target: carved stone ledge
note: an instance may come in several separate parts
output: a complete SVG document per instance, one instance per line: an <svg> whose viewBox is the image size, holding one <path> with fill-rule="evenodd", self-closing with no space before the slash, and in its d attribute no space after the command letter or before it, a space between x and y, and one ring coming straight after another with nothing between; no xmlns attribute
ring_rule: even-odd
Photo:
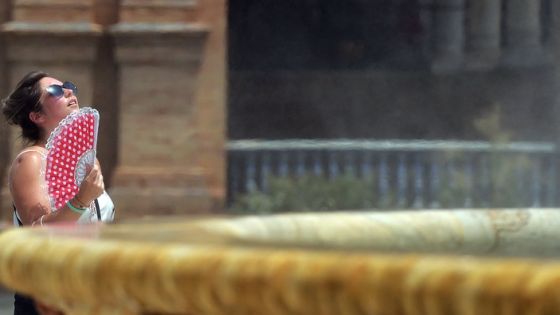
<svg viewBox="0 0 560 315"><path fill-rule="evenodd" d="M10 33L35 34L49 34L53 33L57 34L82 35L89 33L101 33L102 27L96 24L87 22L51 22L47 23L37 22L28 22L14 21L3 24L2 28L3 32Z"/></svg>
<svg viewBox="0 0 560 315"><path fill-rule="evenodd" d="M150 63L154 62L163 63L180 63L197 62L201 59L203 45L208 33L208 29L204 25L198 24L168 23L170 24L136 23L120 23L110 28L110 33L114 36L116 43L116 54L117 60L121 63Z"/></svg>
<svg viewBox="0 0 560 315"><path fill-rule="evenodd" d="M90 23L53 23L19 22L10 22L5 24L0 28L5 37L7 45L7 59L10 61L20 61L31 60L39 62L51 62L55 61L66 62L76 62L91 61L95 59L95 55L98 38L102 35L102 29L99 25ZM38 51L44 51L47 49L54 49L56 46L56 53L51 54L45 53L39 54Z"/></svg>

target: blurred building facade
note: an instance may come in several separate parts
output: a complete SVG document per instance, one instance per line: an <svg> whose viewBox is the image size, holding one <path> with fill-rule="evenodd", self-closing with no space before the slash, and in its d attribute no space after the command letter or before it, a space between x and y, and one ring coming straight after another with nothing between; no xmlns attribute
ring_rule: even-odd
<svg viewBox="0 0 560 315"><path fill-rule="evenodd" d="M230 86L228 95L229 107L229 136L235 139L258 138L275 139L279 138L452 139L481 139L487 137L474 127L473 121L485 115L496 107L500 107L503 126L516 140L539 140L556 138L555 124L557 49L558 23L557 18L558 2L548 0L390 0L368 1L356 0L336 1L299 0L276 1L230 0L229 23Z"/></svg>
<svg viewBox="0 0 560 315"><path fill-rule="evenodd" d="M39 68L79 83L81 104L94 104L103 113L99 153L112 194L125 217L153 213L206 212L222 208L225 192L225 170L224 145L227 139L265 138L476 139L489 136L474 126L473 121L496 108L500 109L504 132L511 132L514 139L554 141L557 137L558 43L558 3L551 0L388 0L372 1L356 0L334 1L305 0L113 0L11 0L0 3L1 40L0 59L1 88L5 93L27 71ZM0 139L3 149L0 155L0 176L5 179L5 169L17 145L16 136L3 125ZM5 188L2 199L3 209L10 208Z"/></svg>

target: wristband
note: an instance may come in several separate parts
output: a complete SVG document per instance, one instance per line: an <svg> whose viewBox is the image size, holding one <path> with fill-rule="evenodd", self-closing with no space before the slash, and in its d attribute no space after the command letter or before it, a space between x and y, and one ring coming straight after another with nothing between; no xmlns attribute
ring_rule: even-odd
<svg viewBox="0 0 560 315"><path fill-rule="evenodd" d="M65 204L71 209L71 210L77 213L82 214L88 209L86 208L78 208L73 205L72 204L70 200Z"/></svg>
<svg viewBox="0 0 560 315"><path fill-rule="evenodd" d="M77 196L78 195L74 196L73 200L77 202L78 206L85 208L87 208L87 204L81 201Z"/></svg>

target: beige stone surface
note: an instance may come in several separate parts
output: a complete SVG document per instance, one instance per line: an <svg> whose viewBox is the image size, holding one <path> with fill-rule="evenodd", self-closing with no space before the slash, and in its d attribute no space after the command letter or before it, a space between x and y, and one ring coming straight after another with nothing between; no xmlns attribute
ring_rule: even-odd
<svg viewBox="0 0 560 315"><path fill-rule="evenodd" d="M208 34L207 41L203 51L203 57L200 72L199 84L196 95L197 108L195 121L198 127L200 148L198 155L201 166L208 171L208 180L213 198L222 205L217 209L223 209L224 205L226 184L226 169L225 150L227 138L226 123L227 104L226 97L227 79L226 75L227 63L227 10L226 1L220 0L199 1L200 13L200 21L212 27L212 31Z"/></svg>
<svg viewBox="0 0 560 315"><path fill-rule="evenodd" d="M173 25L169 27L125 24L114 26L113 31L117 39L116 45L117 59L121 66L120 101L121 99L120 124L119 163L116 168L110 192L113 198L123 211L120 215L126 217L150 213L179 213L183 211L206 212L211 209L212 202L207 183L198 179L194 173L204 174L194 170L202 168L198 165L197 150L199 141L193 115L197 106L194 97L196 91L201 55L201 47L205 42L200 29ZM144 182L143 187L137 186L138 182ZM178 176L174 181L168 182L174 176Z"/></svg>
<svg viewBox="0 0 560 315"><path fill-rule="evenodd" d="M120 20L125 23L134 22L163 23L171 23L192 22L196 21L197 13L197 6L200 1L194 0L123 0L121 3Z"/></svg>
<svg viewBox="0 0 560 315"><path fill-rule="evenodd" d="M415 314L477 315L494 314L557 314L560 310L557 289L560 273L557 242L560 219L559 209L513 209L509 210L448 211L327 213L236 218L212 218L180 217L132 221L117 225L80 227L72 226L14 229L0 234L0 283L11 289L29 294L64 311L68 314L368 314L402 315Z"/></svg>
<svg viewBox="0 0 560 315"><path fill-rule="evenodd" d="M557 227L560 226L560 211L556 209L498 209L492 210L476 209L456 210L430 210L414 211L323 213L319 215L313 213L272 215L267 217L254 216L236 219L218 220L201 224L204 229L242 241L293 246L319 246L361 250L408 251L435 253L460 253L482 255L557 257L560 253L560 247L557 243L558 235Z"/></svg>
<svg viewBox="0 0 560 315"><path fill-rule="evenodd" d="M195 213L221 210L225 194L225 156L223 149L225 138L225 123L223 112L225 108L225 64L223 60L217 61L217 57L224 58L225 39L222 35L224 15L209 18L205 15L207 2L184 1L123 1L120 7L121 21L110 29L116 41L115 52L120 68L119 158L112 181L110 193L123 210L123 217L152 213ZM211 3L211 11L223 12L224 2L219 1ZM219 78L209 87L207 78ZM169 174L176 174L177 180L169 182ZM217 62L217 66L208 69L208 62ZM186 16L192 13L198 17L194 21ZM208 112L213 117L213 121L208 121L205 116ZM138 182L144 183L142 189L136 189ZM191 12L179 19L174 18L186 12ZM213 154L209 158L209 148ZM160 21L165 16L165 23Z"/></svg>
<svg viewBox="0 0 560 315"><path fill-rule="evenodd" d="M88 22L93 20L94 14L93 8L94 0L13 0L13 19L17 21L54 22Z"/></svg>

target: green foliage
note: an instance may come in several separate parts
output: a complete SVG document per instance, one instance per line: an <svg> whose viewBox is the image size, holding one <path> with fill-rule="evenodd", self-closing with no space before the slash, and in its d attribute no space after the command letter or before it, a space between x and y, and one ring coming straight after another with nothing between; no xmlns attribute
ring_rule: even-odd
<svg viewBox="0 0 560 315"><path fill-rule="evenodd" d="M501 207L529 206L528 201L528 197L529 187L522 187L519 178L529 178L531 169L531 163L527 156L523 156L509 157L506 163L503 162L504 158L499 156L496 153L491 156L492 161L492 187L490 187L490 202ZM522 173L524 176L518 176L517 173ZM530 181L524 181L525 184Z"/></svg>
<svg viewBox="0 0 560 315"><path fill-rule="evenodd" d="M523 187L521 184L531 182L527 180L522 183L518 181L522 178L529 178L533 167L529 156L525 154L513 154L502 153L497 150L492 150L489 155L489 165L491 184L488 188L489 200L489 204L501 207L529 206L528 201L530 187ZM488 111L481 117L472 121L476 130L496 147L500 145L509 143L512 139L514 135L510 130L505 129L502 125L502 113L500 104L496 103L490 106ZM539 184L545 186L544 182Z"/></svg>
<svg viewBox="0 0 560 315"><path fill-rule="evenodd" d="M502 115L501 110L501 106L498 104L492 104L489 108L482 116L478 118L473 120L473 125L480 135L495 144L504 143L508 143L512 138L512 133L506 130L502 127L501 118Z"/></svg>
<svg viewBox="0 0 560 315"><path fill-rule="evenodd" d="M464 156L452 155L446 155L441 163L448 167L452 165L456 166L447 170L446 176L442 180L439 189L439 195L434 196L443 208L460 207L470 203L470 207L501 207L499 208L530 206L529 193L530 188L521 186L529 181L520 182L520 179L530 178L532 169L531 161L527 155L517 154L508 154L492 151L485 158L488 173L482 178L470 178L460 167L466 163ZM465 199L470 198L469 202Z"/></svg>
<svg viewBox="0 0 560 315"><path fill-rule="evenodd" d="M257 192L250 193L238 198L233 207L233 211L238 212L265 213L296 211L322 211L346 209L358 209L371 208L375 206L375 194L373 182L369 180L363 180L349 175L345 175L331 180L318 176L307 175L299 178L275 177L270 179L269 193Z"/></svg>

